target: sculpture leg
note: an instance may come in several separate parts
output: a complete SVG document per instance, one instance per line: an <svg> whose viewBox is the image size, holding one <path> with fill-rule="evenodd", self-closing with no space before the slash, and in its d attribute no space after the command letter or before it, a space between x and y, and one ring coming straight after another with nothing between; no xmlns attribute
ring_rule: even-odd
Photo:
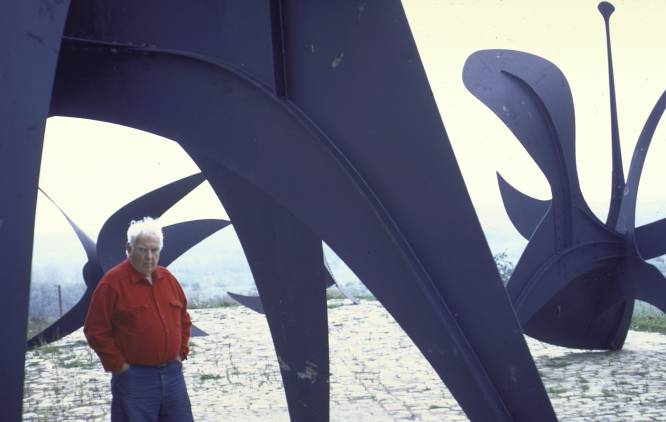
<svg viewBox="0 0 666 422"><path fill-rule="evenodd" d="M60 42L70 1L42 2L22 0L7 0L0 3L0 34L4 47L0 56L0 267L3 293L0 297L0 317L4 320L0 350L2 361L0 368L0 402L3 406L3 421L17 421L21 419L23 382L33 233L39 169L41 159L42 143Z"/></svg>
<svg viewBox="0 0 666 422"><path fill-rule="evenodd" d="M290 213L262 191L220 166L205 170L217 176L211 184L222 200L231 218L251 268L271 332L283 380L291 421L306 422L329 421L329 370L327 313L325 291L325 270L322 264L323 253L320 239Z"/></svg>

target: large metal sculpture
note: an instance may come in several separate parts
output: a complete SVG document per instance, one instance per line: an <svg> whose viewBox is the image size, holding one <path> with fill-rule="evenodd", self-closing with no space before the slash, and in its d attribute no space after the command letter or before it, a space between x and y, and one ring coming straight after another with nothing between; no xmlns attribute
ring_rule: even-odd
<svg viewBox="0 0 666 422"><path fill-rule="evenodd" d="M517 51L499 50L480 51L469 57L464 70L464 81L467 88L502 120L524 146L546 177L551 187L552 201L540 201L522 194L500 177L499 182L504 204L513 224L529 241L507 285L510 297L526 333L543 341L569 347L591 349L620 349L624 343L631 319L635 299L646 301L666 312L666 280L659 270L644 260L666 253L666 218L635 229L635 211L639 180L650 142L666 104L666 91L662 94L648 117L635 148L626 183L623 174L618 129L610 38L609 19L615 8L609 3L603 2L598 5L606 25L612 128L612 195L606 223L599 221L586 204L579 187L575 159L573 102L566 78L555 65L537 56Z"/></svg>
<svg viewBox="0 0 666 422"><path fill-rule="evenodd" d="M201 174L196 174L168 184L132 201L114 213L104 224L95 243L45 192L47 197L62 213L76 234L86 254L87 260L82 270L82 276L87 288L77 303L51 325L29 339L27 345L29 349L58 340L82 327L87 313L92 293L105 272L117 264L125 258L124 249L126 230L129 221L140 218L145 215L160 216L172 206L205 180ZM160 258L160 264L166 267L200 241L228 225L228 221L220 219L206 219L183 222L167 226L163 229L167 240ZM191 336L207 335L196 326L192 326Z"/></svg>
<svg viewBox="0 0 666 422"><path fill-rule="evenodd" d="M396 0L354 1L204 1L186 4L174 1L8 0L0 5L0 34L6 47L0 54L0 263L4 294L0 296L0 318L16 323L3 325L0 399L6 420L20 420L31 244L44 120L50 115L81 117L112 122L152 132L179 142L200 167L232 219L259 290L278 355L292 421L326 421L328 417L328 347L321 244L324 240L353 270L405 330L472 420L555 420L554 412L537 372L480 227L438 113L400 2ZM457 222L451 225L441 224L443 217Z"/></svg>

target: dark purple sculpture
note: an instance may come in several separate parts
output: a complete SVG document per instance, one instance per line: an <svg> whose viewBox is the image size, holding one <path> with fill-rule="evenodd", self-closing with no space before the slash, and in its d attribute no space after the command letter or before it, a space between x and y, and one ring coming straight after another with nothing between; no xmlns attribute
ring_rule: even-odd
<svg viewBox="0 0 666 422"><path fill-rule="evenodd" d="M573 103L566 78L555 65L537 56L516 51L492 50L476 52L467 60L463 76L466 87L505 123L523 145L546 176L552 190L552 201L540 201L522 194L499 176L499 184L505 206L513 225L529 241L507 285L510 297L526 333L541 340L562 346L590 349L620 349L624 343L632 315L635 299L646 301L666 312L666 281L660 271L644 260L666 253L666 219L635 229L635 213L638 184L650 141L666 105L666 92L661 96L648 118L637 143L625 185L620 150L610 45L609 19L614 9L610 3L603 2L598 6L606 25L611 101L613 171L612 176L612 195L608 217L605 223L598 220L588 207L581 193L576 172Z"/></svg>
<svg viewBox="0 0 666 422"><path fill-rule="evenodd" d="M328 348L322 239L345 261L405 330L472 420L555 420L555 415L535 367L477 219L439 115L401 4L398 0L285 2L279 0L182 2L158 0L78 0L68 1L6 0L0 7L0 35L9 48L0 53L0 265L3 278L0 318L16 323L3 329L0 399L6 420L20 420L32 233L44 122L49 115L80 117L116 123L155 133L177 141L197 163L229 213L254 275L278 354L291 419L310 422L328 420ZM443 218L457 223L442 225Z"/></svg>
<svg viewBox="0 0 666 422"><path fill-rule="evenodd" d="M45 192L46 197L57 206L72 227L86 253L87 260L81 273L87 288L79 301L54 323L28 340L27 345L29 349L55 341L82 327L87 313L92 293L105 272L125 259L124 248L128 222L146 215L159 216L167 210L205 180L201 174L196 174L168 184L132 201L116 212L106 221L99 234L97 243L93 242ZM167 239L161 254L160 265L168 266L181 255L202 240L228 225L229 221L208 219L183 222L162 228ZM196 326L192 326L191 336L201 336L207 334Z"/></svg>

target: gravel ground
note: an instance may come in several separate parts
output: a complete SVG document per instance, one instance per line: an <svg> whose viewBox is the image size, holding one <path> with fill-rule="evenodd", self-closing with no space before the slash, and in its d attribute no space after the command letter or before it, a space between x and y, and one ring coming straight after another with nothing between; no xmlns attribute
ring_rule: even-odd
<svg viewBox="0 0 666 422"><path fill-rule="evenodd" d="M445 387L416 348L378 302L366 301L353 307L342 301L330 301L329 306L331 373L330 421L463 421L467 419ZM194 322L211 335L191 340L191 355L184 365L195 421L273 422L289 420L286 404L265 318L241 307L191 310ZM528 343L559 418L564 421L666 421L666 335L631 331L622 352L597 352L575 351L548 345L528 338ZM109 375L105 373L79 331L60 341L28 353L26 361L24 421L109 421Z"/></svg>

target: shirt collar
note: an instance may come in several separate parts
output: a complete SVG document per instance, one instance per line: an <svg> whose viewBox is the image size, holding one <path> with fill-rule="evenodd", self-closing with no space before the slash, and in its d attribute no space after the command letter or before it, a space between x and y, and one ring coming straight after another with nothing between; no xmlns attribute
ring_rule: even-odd
<svg viewBox="0 0 666 422"><path fill-rule="evenodd" d="M124 263L127 268L128 275L129 277L129 281L134 284L138 283L143 280L146 280L145 276L137 271L131 264L128 258L126 258ZM158 266L151 274L151 279L152 277L153 282L162 278L163 276L163 271L161 271L161 267Z"/></svg>

